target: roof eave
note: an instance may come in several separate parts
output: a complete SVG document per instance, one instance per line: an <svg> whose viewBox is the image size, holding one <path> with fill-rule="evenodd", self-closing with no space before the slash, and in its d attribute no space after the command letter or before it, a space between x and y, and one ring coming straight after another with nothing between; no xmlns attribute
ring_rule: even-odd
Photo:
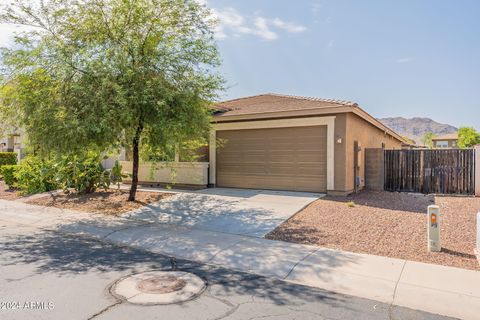
<svg viewBox="0 0 480 320"><path fill-rule="evenodd" d="M354 113L373 125L382 130L386 133L403 143L408 143L404 138L397 133L372 116L358 106L356 106L352 108L353 113Z"/></svg>
<svg viewBox="0 0 480 320"><path fill-rule="evenodd" d="M331 107L319 108L315 108L300 110L277 111L273 112L263 112L244 114L237 115L219 114L213 116L214 122L224 122L239 121L264 119L283 118L299 117L306 116L325 115L330 114L352 112L352 107L348 106L344 106L340 107L336 106Z"/></svg>
<svg viewBox="0 0 480 320"><path fill-rule="evenodd" d="M216 123L223 122L236 122L240 121L273 119L282 118L287 118L324 115L342 113L347 113L351 112L355 114L391 136L403 143L407 142L397 133L380 122L358 106L331 106L333 107L320 108L315 108L304 110L295 110L285 111L253 113L240 115L214 115L212 122Z"/></svg>

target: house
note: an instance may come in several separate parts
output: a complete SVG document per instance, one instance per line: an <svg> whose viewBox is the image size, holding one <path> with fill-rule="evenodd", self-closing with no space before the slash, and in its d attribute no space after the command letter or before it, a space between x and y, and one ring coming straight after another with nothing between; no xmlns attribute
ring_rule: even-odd
<svg viewBox="0 0 480 320"><path fill-rule="evenodd" d="M433 148L456 148L458 144L458 132L456 133L449 134L437 136L432 139L433 144Z"/></svg>
<svg viewBox="0 0 480 320"><path fill-rule="evenodd" d="M21 130L13 129L6 132L8 133L3 136L4 137L0 136L0 152L16 152L18 155L18 159L23 158L23 151L25 147L24 138L24 134Z"/></svg>
<svg viewBox="0 0 480 320"><path fill-rule="evenodd" d="M219 187L228 187L317 192L326 192L333 195L346 195L364 187L365 183L365 148L376 148L400 149L405 142L402 137L367 113L355 103L349 101L270 94L263 94L223 102L216 105L209 147L209 184Z"/></svg>

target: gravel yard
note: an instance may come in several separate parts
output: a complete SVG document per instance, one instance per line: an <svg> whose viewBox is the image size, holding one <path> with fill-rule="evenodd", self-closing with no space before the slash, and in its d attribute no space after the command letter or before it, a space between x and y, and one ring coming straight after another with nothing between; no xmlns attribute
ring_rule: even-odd
<svg viewBox="0 0 480 320"><path fill-rule="evenodd" d="M18 194L16 190L10 190L3 180L0 180L0 199L5 200L15 200L21 198L21 195Z"/></svg>
<svg viewBox="0 0 480 320"><path fill-rule="evenodd" d="M325 197L314 202L266 236L270 239L316 245L336 249L411 260L470 269L480 270L479 264L473 252L475 245L475 226L476 214L480 209L480 198L429 196L414 194L365 191L358 194L346 197ZM432 204L440 205L442 215L442 253L429 253L426 248L427 206Z"/></svg>
<svg viewBox="0 0 480 320"><path fill-rule="evenodd" d="M100 213L112 215L116 215L128 212L142 207L149 204L157 202L165 198L172 196L174 194L166 193L137 191L136 202L131 202L127 201L128 197L128 190L118 190L110 189L106 191L102 190L91 194L79 194L75 193L67 194L63 193L48 195L44 197L27 201L30 204L45 206L50 206L58 208L95 213Z"/></svg>

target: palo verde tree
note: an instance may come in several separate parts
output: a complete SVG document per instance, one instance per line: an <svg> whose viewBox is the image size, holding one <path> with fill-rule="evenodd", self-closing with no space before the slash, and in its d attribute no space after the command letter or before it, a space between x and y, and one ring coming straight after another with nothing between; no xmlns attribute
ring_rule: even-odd
<svg viewBox="0 0 480 320"><path fill-rule="evenodd" d="M193 0L44 0L35 5L29 0L15 0L3 9L1 22L22 25L29 29L17 35L14 48L3 50L2 57L4 80L3 86L8 94L2 97L2 108L21 110L16 112L32 143L41 147L44 152L77 153L92 149L100 152L123 145L132 151L133 162L132 183L129 200L134 201L137 188L140 149L145 146L153 150L160 150L204 137L208 134L210 120L209 105L216 97L224 82L215 69L220 63L213 33L215 21L206 7Z"/></svg>
<svg viewBox="0 0 480 320"><path fill-rule="evenodd" d="M480 144L480 132L476 131L475 128L471 127L460 127L458 133L458 146L461 148L469 148L474 146L478 144Z"/></svg>
<svg viewBox="0 0 480 320"><path fill-rule="evenodd" d="M422 140L423 145L431 149L433 148L433 138L436 136L431 132L427 132L423 135Z"/></svg>

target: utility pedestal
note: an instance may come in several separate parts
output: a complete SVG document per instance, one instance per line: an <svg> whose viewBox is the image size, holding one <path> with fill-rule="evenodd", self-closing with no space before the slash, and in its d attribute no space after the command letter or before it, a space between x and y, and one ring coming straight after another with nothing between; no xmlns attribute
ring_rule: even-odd
<svg viewBox="0 0 480 320"><path fill-rule="evenodd" d="M428 245L428 251L433 252L441 252L440 225L440 211L439 206L432 205L428 207L428 224L427 228L428 238L427 237Z"/></svg>

